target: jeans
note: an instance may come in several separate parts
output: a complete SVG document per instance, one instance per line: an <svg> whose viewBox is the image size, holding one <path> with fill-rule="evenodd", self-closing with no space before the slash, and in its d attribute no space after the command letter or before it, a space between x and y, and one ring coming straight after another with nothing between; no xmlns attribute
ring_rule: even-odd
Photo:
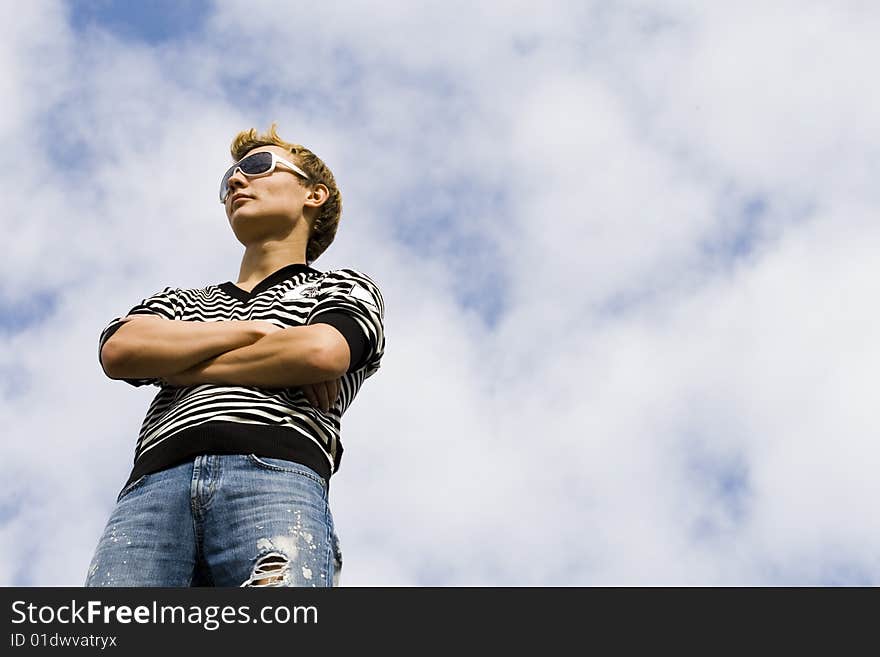
<svg viewBox="0 0 880 657"><path fill-rule="evenodd" d="M143 476L123 488L96 549L85 582L86 587L289 586L319 587L337 586L343 560L329 507L327 483L316 472L301 463L246 454L197 455L193 460Z"/></svg>

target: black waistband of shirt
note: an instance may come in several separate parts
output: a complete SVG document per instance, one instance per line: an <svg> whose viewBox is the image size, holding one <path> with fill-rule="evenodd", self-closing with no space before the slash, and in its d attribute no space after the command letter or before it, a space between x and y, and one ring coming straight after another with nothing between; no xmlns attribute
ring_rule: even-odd
<svg viewBox="0 0 880 657"><path fill-rule="evenodd" d="M185 429L167 438L161 443L138 458L125 485L130 484L143 475L159 471L192 459L201 454L253 454L264 457L285 459L305 465L318 473L326 482L329 490L331 471L327 455L314 441L293 429L283 427L223 421L213 421Z"/></svg>

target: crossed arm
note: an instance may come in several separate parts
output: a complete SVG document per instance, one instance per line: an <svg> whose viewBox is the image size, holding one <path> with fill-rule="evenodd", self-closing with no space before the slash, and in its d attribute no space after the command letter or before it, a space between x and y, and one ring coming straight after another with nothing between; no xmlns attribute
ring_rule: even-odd
<svg viewBox="0 0 880 657"><path fill-rule="evenodd" d="M268 388L301 387L311 403L327 410L338 394L338 379L348 370L350 357L348 343L339 331L327 324L316 324L282 329L264 321L238 321L196 322L165 319L157 316L137 315L128 320L105 344L101 353L101 361L107 375L113 378L160 378L170 385L182 386L201 384L256 386Z"/></svg>

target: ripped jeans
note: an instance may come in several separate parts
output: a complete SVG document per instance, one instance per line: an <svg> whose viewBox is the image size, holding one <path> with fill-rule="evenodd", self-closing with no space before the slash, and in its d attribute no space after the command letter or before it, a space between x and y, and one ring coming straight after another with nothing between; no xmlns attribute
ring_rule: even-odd
<svg viewBox="0 0 880 657"><path fill-rule="evenodd" d="M143 476L123 488L99 542L85 580L86 587L291 586L314 587L337 586L342 566L342 557L329 506L327 484L315 471L296 462L252 455L223 454L197 456L193 460Z"/></svg>

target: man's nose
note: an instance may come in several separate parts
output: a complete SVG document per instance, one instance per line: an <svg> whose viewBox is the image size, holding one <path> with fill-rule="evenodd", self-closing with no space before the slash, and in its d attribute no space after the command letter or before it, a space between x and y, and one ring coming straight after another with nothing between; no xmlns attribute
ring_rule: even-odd
<svg viewBox="0 0 880 657"><path fill-rule="evenodd" d="M231 191L236 188L240 188L246 185L246 180L244 175L241 171L240 168L236 168L232 175L231 175L227 181L227 185Z"/></svg>

